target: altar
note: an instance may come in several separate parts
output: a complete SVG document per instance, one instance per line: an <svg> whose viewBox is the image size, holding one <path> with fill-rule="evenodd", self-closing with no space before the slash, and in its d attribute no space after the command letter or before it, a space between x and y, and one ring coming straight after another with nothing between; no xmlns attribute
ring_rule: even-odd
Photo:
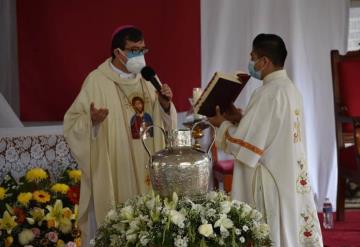
<svg viewBox="0 0 360 247"><path fill-rule="evenodd" d="M55 126L27 127L11 128L0 128L0 184L7 173L11 173L12 177L18 179L25 175L26 171L32 168L39 167L49 172L51 178L53 179L60 175L65 170L69 168L72 169L78 167L63 136L63 125L57 125Z"/></svg>

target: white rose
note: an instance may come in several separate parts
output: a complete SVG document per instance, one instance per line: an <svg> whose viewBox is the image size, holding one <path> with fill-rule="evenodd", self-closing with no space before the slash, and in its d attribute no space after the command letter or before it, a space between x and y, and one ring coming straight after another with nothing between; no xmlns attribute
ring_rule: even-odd
<svg viewBox="0 0 360 247"><path fill-rule="evenodd" d="M33 233L30 229L24 229L23 231L19 233L18 238L20 244L22 245L26 245L30 243L30 242L34 240L35 237Z"/></svg>
<svg viewBox="0 0 360 247"><path fill-rule="evenodd" d="M206 237L208 237L213 234L213 228L211 224L203 224L199 226L198 230L200 234Z"/></svg>

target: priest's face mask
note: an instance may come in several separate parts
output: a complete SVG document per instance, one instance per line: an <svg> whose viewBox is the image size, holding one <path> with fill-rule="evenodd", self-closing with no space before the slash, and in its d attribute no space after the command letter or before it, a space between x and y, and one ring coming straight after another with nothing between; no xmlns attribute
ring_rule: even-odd
<svg viewBox="0 0 360 247"><path fill-rule="evenodd" d="M262 72L264 70L265 70L268 64L269 60L268 58L264 56L260 56L254 51L253 50L250 54L251 58L248 65L249 74L253 77L259 80L263 79Z"/></svg>
<svg viewBox="0 0 360 247"><path fill-rule="evenodd" d="M129 72L135 74L140 73L141 69L146 66L145 57L144 59L144 54L148 52L148 50L145 46L144 40L143 40L136 42L128 41L127 39L124 49L117 48L114 54L118 53L118 58L121 63L125 66L128 71Z"/></svg>

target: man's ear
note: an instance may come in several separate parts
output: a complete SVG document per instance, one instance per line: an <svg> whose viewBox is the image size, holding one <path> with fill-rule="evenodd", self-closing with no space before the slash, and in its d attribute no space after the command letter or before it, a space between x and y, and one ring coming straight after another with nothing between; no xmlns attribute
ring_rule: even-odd
<svg viewBox="0 0 360 247"><path fill-rule="evenodd" d="M117 48L113 50L113 52L116 58L117 57L118 57L122 60L127 61L127 57L124 53L124 52L119 49L121 48Z"/></svg>

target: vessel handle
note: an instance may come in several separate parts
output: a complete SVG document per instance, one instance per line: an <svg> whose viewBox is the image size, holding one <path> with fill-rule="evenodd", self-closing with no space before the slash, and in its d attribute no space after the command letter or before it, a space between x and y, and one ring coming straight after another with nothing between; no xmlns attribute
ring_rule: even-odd
<svg viewBox="0 0 360 247"><path fill-rule="evenodd" d="M209 121L205 120L202 120L198 122L193 125L191 129L191 136L196 126L201 123L205 123L209 125L213 130L212 133L213 133L213 137L211 142L206 152L206 153L210 153L209 152L214 144L216 135L216 129Z"/></svg>
<svg viewBox="0 0 360 247"><path fill-rule="evenodd" d="M155 127L159 128L162 132L164 136L165 141L165 145L167 148L168 144L167 145L166 131L161 127L156 125L152 125L147 127L146 127L142 134L141 135L141 139L142 143L150 158L151 160L151 156L152 157L150 152L144 141L147 137L147 132L151 129Z"/></svg>

